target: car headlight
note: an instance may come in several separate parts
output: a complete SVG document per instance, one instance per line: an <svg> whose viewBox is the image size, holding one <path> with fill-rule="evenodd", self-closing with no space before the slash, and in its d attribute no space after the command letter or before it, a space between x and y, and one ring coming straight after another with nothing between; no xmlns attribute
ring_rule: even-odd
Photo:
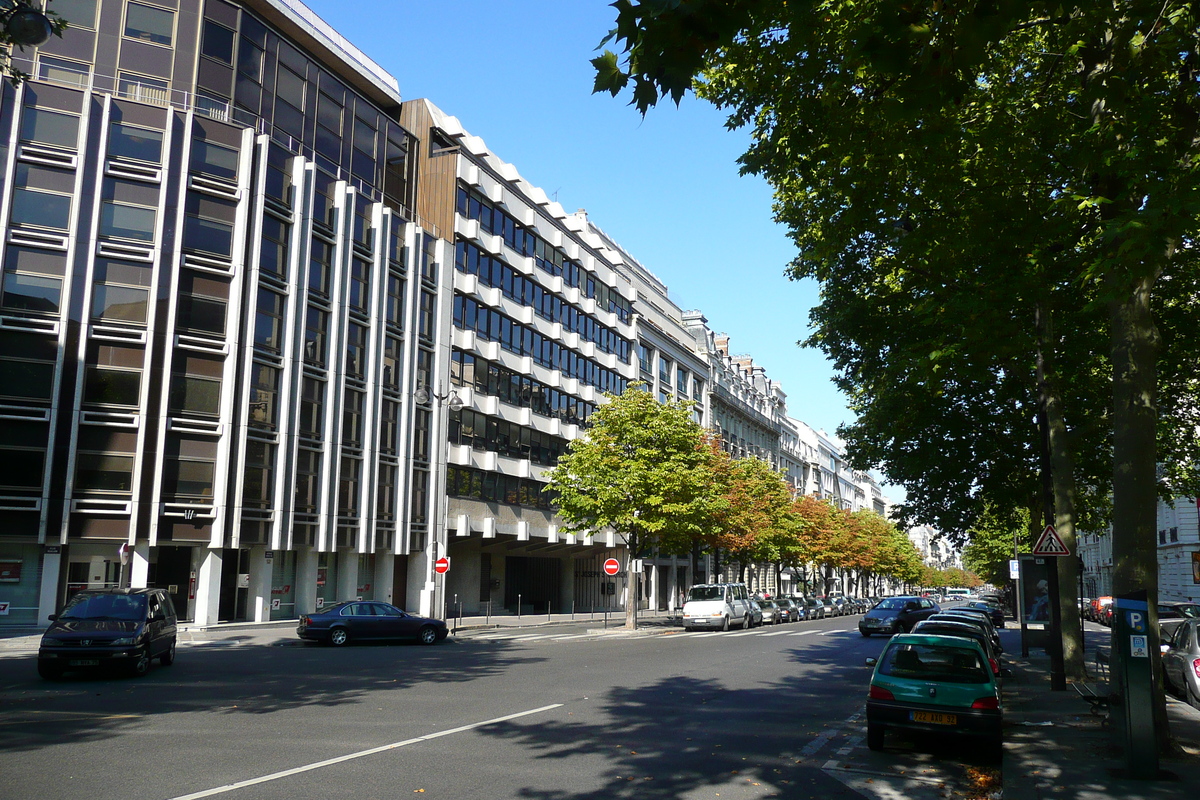
<svg viewBox="0 0 1200 800"><path fill-rule="evenodd" d="M898 618L895 616L890 616L883 619L882 622L885 624L889 624L895 622Z"/></svg>
<svg viewBox="0 0 1200 800"><path fill-rule="evenodd" d="M40 645L44 647L50 647L59 646L63 644L62 640L56 638L50 637L43 637L41 640Z"/></svg>
<svg viewBox="0 0 1200 800"><path fill-rule="evenodd" d="M129 636L131 637L122 637L114 639L110 642L111 645L116 646L127 646L135 644L135 637Z"/></svg>

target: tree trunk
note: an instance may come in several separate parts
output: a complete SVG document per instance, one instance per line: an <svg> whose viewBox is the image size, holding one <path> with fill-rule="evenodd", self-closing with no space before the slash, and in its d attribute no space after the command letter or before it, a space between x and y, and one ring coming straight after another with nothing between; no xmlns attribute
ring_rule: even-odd
<svg viewBox="0 0 1200 800"><path fill-rule="evenodd" d="M1147 590L1150 668L1156 676L1161 665L1157 611L1158 600L1156 446L1156 363L1159 347L1159 336L1152 316L1151 293L1155 277L1150 275L1137 280L1125 297L1110 304L1114 406L1114 457L1112 530L1113 596L1139 590ZM1155 681L1154 712L1159 751L1165 751L1170 739L1161 682Z"/></svg>
<svg viewBox="0 0 1200 800"><path fill-rule="evenodd" d="M1051 311L1039 306L1038 322L1039 379L1045 414L1053 507L1053 523L1059 536L1072 555L1057 558L1059 594L1058 598L1063 667L1066 678L1072 681L1083 681L1087 678L1084 663L1084 647L1077 598L1079 576L1076 534L1074 459L1070 447L1055 364L1054 335Z"/></svg>
<svg viewBox="0 0 1200 800"><path fill-rule="evenodd" d="M632 630L637 630L637 599L640 576L634 573L633 566L635 555L639 550L640 541L637 534L628 534L626 538L627 548L626 579L626 615L625 628Z"/></svg>

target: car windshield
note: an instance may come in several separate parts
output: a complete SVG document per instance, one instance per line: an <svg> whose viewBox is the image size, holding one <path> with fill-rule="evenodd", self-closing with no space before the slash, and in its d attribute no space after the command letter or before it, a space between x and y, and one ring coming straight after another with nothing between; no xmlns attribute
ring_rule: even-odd
<svg viewBox="0 0 1200 800"><path fill-rule="evenodd" d="M906 603L909 602L909 598L886 598L878 602L874 608L886 610L900 610L904 608Z"/></svg>
<svg viewBox="0 0 1200 800"><path fill-rule="evenodd" d="M723 587L717 586L695 586L690 589L688 597L688 601L703 601L722 600L724 596L724 592Z"/></svg>
<svg viewBox="0 0 1200 800"><path fill-rule="evenodd" d="M101 594L79 593L66 605L59 619L114 620L144 621L147 616L145 595Z"/></svg>
<svg viewBox="0 0 1200 800"><path fill-rule="evenodd" d="M924 680L933 680L952 683L988 683L991 677L990 670L986 669L980 656L975 650L938 644L906 643L892 645L884 655L879 668L880 673L891 677Z"/></svg>
<svg viewBox="0 0 1200 800"><path fill-rule="evenodd" d="M770 601L762 600L757 602L761 608L768 609L772 607L772 602Z"/></svg>
<svg viewBox="0 0 1200 800"><path fill-rule="evenodd" d="M1179 604L1174 606L1174 610L1185 617L1192 618L1200 618L1200 605L1196 604Z"/></svg>

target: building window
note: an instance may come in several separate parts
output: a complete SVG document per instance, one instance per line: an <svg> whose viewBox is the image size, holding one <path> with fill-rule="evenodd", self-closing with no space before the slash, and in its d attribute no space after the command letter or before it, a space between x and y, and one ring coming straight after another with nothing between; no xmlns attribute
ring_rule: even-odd
<svg viewBox="0 0 1200 800"><path fill-rule="evenodd" d="M45 462L45 450L24 448L0 447L0 487L30 490L42 488Z"/></svg>
<svg viewBox="0 0 1200 800"><path fill-rule="evenodd" d="M362 460L348 457L343 457L340 464L338 502L338 516L357 516L359 511L359 488L361 480Z"/></svg>
<svg viewBox="0 0 1200 800"><path fill-rule="evenodd" d="M26 107L22 113L20 140L65 148L73 150L77 148L80 118L75 115L39 108Z"/></svg>
<svg viewBox="0 0 1200 800"><path fill-rule="evenodd" d="M345 372L348 376L363 377L364 371L367 341L367 330L364 326L350 321L347 327Z"/></svg>
<svg viewBox="0 0 1200 800"><path fill-rule="evenodd" d="M112 406L137 407L139 403L141 371L125 370L96 366L87 366L83 401L86 403L98 405Z"/></svg>
<svg viewBox="0 0 1200 800"><path fill-rule="evenodd" d="M233 61L235 32L230 29L211 20L205 19L203 29L202 47L201 51L203 55L225 64L232 65Z"/></svg>
<svg viewBox="0 0 1200 800"><path fill-rule="evenodd" d="M219 335L223 335L225 331L226 303L223 299L182 293L178 296L177 327L182 330Z"/></svg>
<svg viewBox="0 0 1200 800"><path fill-rule="evenodd" d="M3 275L3 296L1 304L7 310L55 315L59 313L62 284L62 279L47 276L8 272Z"/></svg>
<svg viewBox="0 0 1200 800"><path fill-rule="evenodd" d="M400 404L391 400L383 400L381 406L378 447L381 453L394 455L398 453L399 410Z"/></svg>
<svg viewBox="0 0 1200 800"><path fill-rule="evenodd" d="M42 80L53 83L60 83L80 87L87 86L90 76L91 68L89 64L48 56L39 52L37 77Z"/></svg>
<svg viewBox="0 0 1200 800"><path fill-rule="evenodd" d="M121 72L118 76L118 94L134 101L156 105L168 105L170 95L168 82L162 79L150 77L133 73Z"/></svg>
<svg viewBox="0 0 1200 800"><path fill-rule="evenodd" d="M70 225L72 198L68 195L58 194L17 186L13 191L13 196L10 221L15 224L62 230L67 230Z"/></svg>
<svg viewBox="0 0 1200 800"><path fill-rule="evenodd" d="M215 462L207 459L176 457L167 457L163 464L164 485L163 490L164 496L168 501L195 500L211 500L213 496L213 487L215 468Z"/></svg>
<svg viewBox="0 0 1200 800"><path fill-rule="evenodd" d="M94 321L122 322L140 324L145 324L147 319L149 294L148 290L144 288L109 284L97 284L93 291L92 317Z"/></svg>
<svg viewBox="0 0 1200 800"><path fill-rule="evenodd" d="M349 290L349 307L366 314L369 302L369 288L370 264L362 258L352 257Z"/></svg>
<svg viewBox="0 0 1200 800"><path fill-rule="evenodd" d="M251 370L251 382L249 398L249 425L256 427L273 429L278 422L279 369L255 362Z"/></svg>
<svg viewBox="0 0 1200 800"><path fill-rule="evenodd" d="M310 293L323 297L329 297L329 281L333 250L332 245L313 236L311 247L309 275L308 281Z"/></svg>
<svg viewBox="0 0 1200 800"><path fill-rule="evenodd" d="M0 396L23 401L50 401L53 389L55 364L51 361L30 361L7 358L0 358Z"/></svg>
<svg viewBox="0 0 1200 800"><path fill-rule="evenodd" d="M183 239L183 246L186 250L202 253L208 253L228 258L232 256L233 242L233 225L222 221L203 217L197 214L189 213L185 217Z"/></svg>
<svg viewBox="0 0 1200 800"><path fill-rule="evenodd" d="M210 417L219 416L221 400L221 380L216 378L177 373L173 375L170 396L170 410L173 415L183 414Z"/></svg>
<svg viewBox="0 0 1200 800"><path fill-rule="evenodd" d="M309 305L307 312L305 338L305 362L323 367L326 363L327 341L329 317L328 312Z"/></svg>
<svg viewBox="0 0 1200 800"><path fill-rule="evenodd" d="M243 507L265 509L273 506L274 481L273 477L276 449L276 445L251 439L246 441L246 451L243 487Z"/></svg>
<svg viewBox="0 0 1200 800"><path fill-rule="evenodd" d="M105 199L101 205L100 236L131 240L142 242L154 242L157 211L153 208L129 205Z"/></svg>
<svg viewBox="0 0 1200 800"><path fill-rule="evenodd" d="M168 10L135 2L129 2L127 6L126 21L124 32L125 37L137 39L155 44L169 46L172 42L174 23L174 13Z"/></svg>
<svg viewBox="0 0 1200 800"><path fill-rule="evenodd" d="M128 455L79 451L76 455L76 467L74 488L81 492L107 492L127 494L131 492L134 456Z"/></svg>
<svg viewBox="0 0 1200 800"><path fill-rule="evenodd" d="M264 214L262 222L262 237L260 251L260 270L281 278L285 276L287 265L287 251L288 223L270 214Z"/></svg>
<svg viewBox="0 0 1200 800"><path fill-rule="evenodd" d="M324 412L323 405L325 390L325 383L316 379L305 377L302 384L299 427L301 435L313 439L321 439L323 432Z"/></svg>
<svg viewBox="0 0 1200 800"><path fill-rule="evenodd" d="M282 295L261 287L259 291L255 322L254 343L257 348L277 353L281 351L282 343L281 338L283 329L285 301Z"/></svg>
<svg viewBox="0 0 1200 800"><path fill-rule="evenodd" d="M342 440L345 445L355 447L361 447L363 443L363 417L365 402L365 393L347 389L344 398Z"/></svg>
<svg viewBox="0 0 1200 800"><path fill-rule="evenodd" d="M53 0L52 10L68 22L71 29L94 29L96 25L96 14L97 0Z"/></svg>
<svg viewBox="0 0 1200 800"><path fill-rule="evenodd" d="M193 139L189 168L193 172L233 181L237 181L239 153L236 149L201 139Z"/></svg>
<svg viewBox="0 0 1200 800"><path fill-rule="evenodd" d="M163 132L115 122L110 127L108 146L109 155L114 157L161 164L163 137Z"/></svg>
<svg viewBox="0 0 1200 800"><path fill-rule="evenodd" d="M387 281L387 294L385 312L387 323L403 330L405 282L404 278L394 273L389 273Z"/></svg>
<svg viewBox="0 0 1200 800"><path fill-rule="evenodd" d="M293 503L295 511L299 513L316 513L319 509L320 487L321 453L317 451L302 448L297 452L295 490Z"/></svg>

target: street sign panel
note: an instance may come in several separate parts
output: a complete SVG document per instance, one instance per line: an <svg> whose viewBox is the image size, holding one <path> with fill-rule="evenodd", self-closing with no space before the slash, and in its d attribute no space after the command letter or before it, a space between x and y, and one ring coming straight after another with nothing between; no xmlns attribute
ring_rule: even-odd
<svg viewBox="0 0 1200 800"><path fill-rule="evenodd" d="M1009 560L1009 577L1011 580L1015 580L1019 579L1020 573L1020 563L1018 559Z"/></svg>
<svg viewBox="0 0 1200 800"><path fill-rule="evenodd" d="M604 562L603 567L605 573L610 576L615 575L620 571L620 563L614 558L609 558Z"/></svg>
<svg viewBox="0 0 1200 800"><path fill-rule="evenodd" d="M434 571L439 574L443 574L447 573L450 567L450 563L449 558L443 557L436 560L434 564Z"/></svg>
<svg viewBox="0 0 1200 800"><path fill-rule="evenodd" d="M1068 556L1072 554L1052 525L1047 525L1032 550L1033 555L1040 556Z"/></svg>

